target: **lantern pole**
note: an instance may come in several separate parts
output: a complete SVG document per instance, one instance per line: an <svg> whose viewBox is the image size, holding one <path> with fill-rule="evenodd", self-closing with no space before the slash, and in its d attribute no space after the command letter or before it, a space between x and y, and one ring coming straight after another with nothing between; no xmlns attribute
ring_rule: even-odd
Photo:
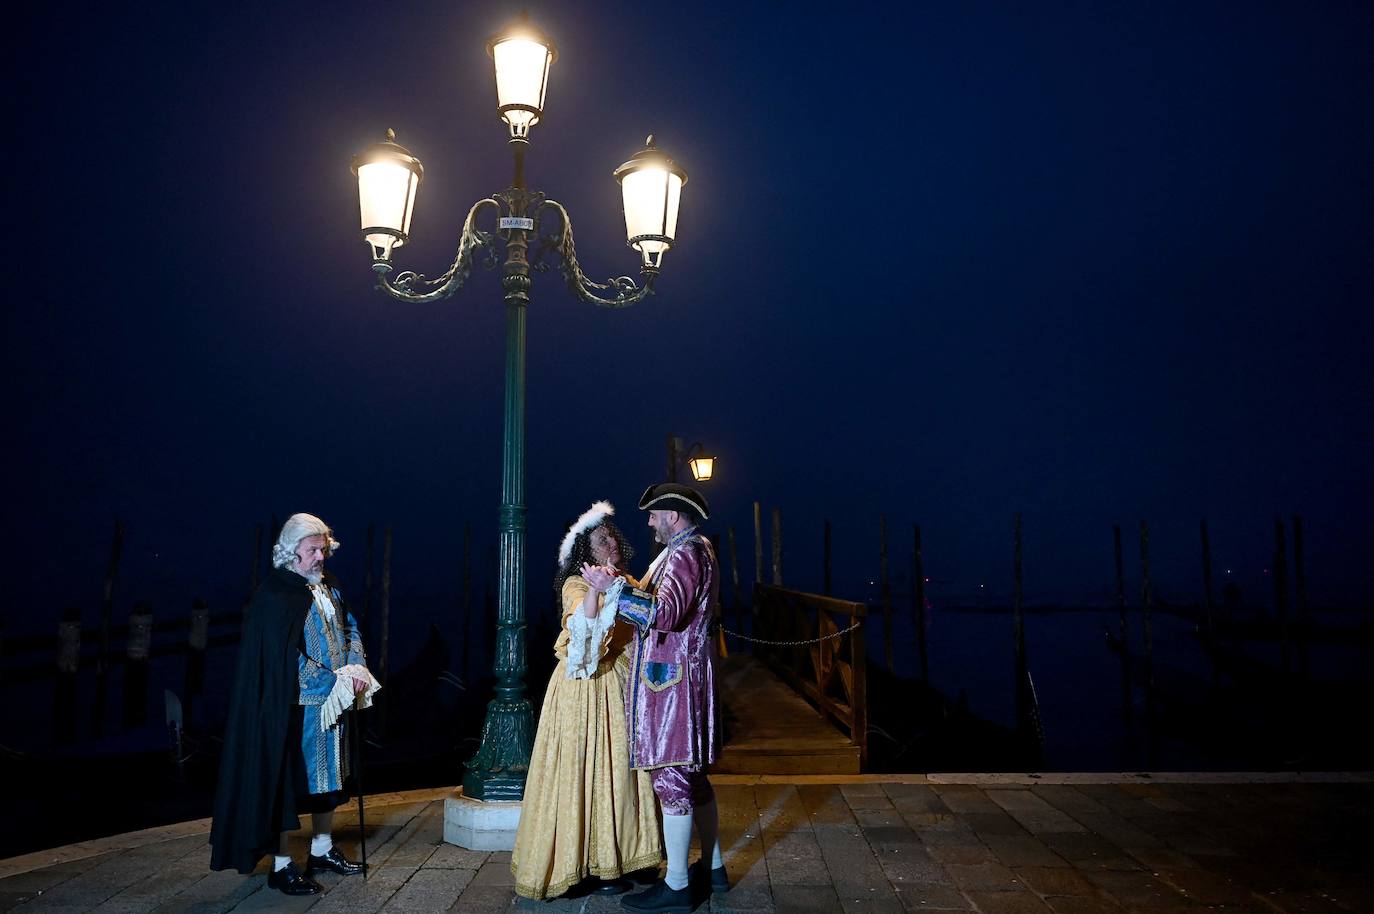
<svg viewBox="0 0 1374 914"><path fill-rule="evenodd" d="M569 289L579 301L614 310L636 304L652 293L662 254L674 241L668 234L645 236L664 244L653 264L641 254L641 285L628 276L613 277L600 284L587 277L577 258L570 217L562 204L526 187L524 169L528 138L512 135L513 177L510 187L474 203L467 213L456 254L448 269L433 280L409 270L392 277L389 257L374 264L380 289L398 300L417 303L440 300L456 293L469 277L478 250L487 249L481 263L491 269L497 264L495 245L503 244L502 284L506 315L506 342L502 488L499 523L498 607L494 670L496 682L483 725L481 744L472 758L466 761L462 780L463 796L477 800L521 801L533 745L533 715L524 680L527 672L525 635L526 319L533 273L546 271L555 259ZM651 143L636 158L651 154L653 163L665 163L683 184L687 176ZM495 209L495 230L479 229L476 219L487 209ZM636 168L634 158L613 173L619 182ZM628 240L638 250L639 237Z"/></svg>

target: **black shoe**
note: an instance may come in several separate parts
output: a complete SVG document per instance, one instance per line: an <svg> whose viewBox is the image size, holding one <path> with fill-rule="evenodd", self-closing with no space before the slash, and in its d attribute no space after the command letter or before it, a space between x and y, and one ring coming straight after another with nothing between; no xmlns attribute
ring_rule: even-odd
<svg viewBox="0 0 1374 914"><path fill-rule="evenodd" d="M300 871L293 862L282 869L269 874L267 883L270 888L276 889L287 895L298 896L314 895L322 892L322 887L316 882Z"/></svg>
<svg viewBox="0 0 1374 914"><path fill-rule="evenodd" d="M599 878L597 886L592 890L592 894L605 895L615 895L622 894L629 891L632 887L632 883L628 879L622 878L608 880Z"/></svg>
<svg viewBox="0 0 1374 914"><path fill-rule="evenodd" d="M364 870L363 864L347 860L336 847L332 847L323 855L317 856L309 855L306 872L307 877L318 871L328 871L344 876L361 874Z"/></svg>
<svg viewBox="0 0 1374 914"><path fill-rule="evenodd" d="M629 910L641 914L690 914L693 907L689 887L678 890L671 889L664 880L659 880L652 887L645 891L626 896L622 901L622 905Z"/></svg>
<svg viewBox="0 0 1374 914"><path fill-rule="evenodd" d="M689 878L693 884L705 885L709 879L710 889L713 894L722 894L731 890L727 872L724 866L708 870L708 862L704 859L700 859L689 868Z"/></svg>

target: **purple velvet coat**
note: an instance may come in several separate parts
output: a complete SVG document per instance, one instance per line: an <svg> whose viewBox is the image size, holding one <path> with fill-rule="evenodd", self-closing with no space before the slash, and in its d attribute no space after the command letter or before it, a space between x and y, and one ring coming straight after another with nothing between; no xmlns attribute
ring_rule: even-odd
<svg viewBox="0 0 1374 914"><path fill-rule="evenodd" d="M626 705L632 768L643 769L670 766L702 766L715 761L719 750L718 706L714 679L715 645L710 629L715 617L719 590L718 566L710 541L691 530L668 545L669 555L659 562L644 592L625 585L617 597L617 614L635 625L639 635L633 643L630 675L627 681Z"/></svg>

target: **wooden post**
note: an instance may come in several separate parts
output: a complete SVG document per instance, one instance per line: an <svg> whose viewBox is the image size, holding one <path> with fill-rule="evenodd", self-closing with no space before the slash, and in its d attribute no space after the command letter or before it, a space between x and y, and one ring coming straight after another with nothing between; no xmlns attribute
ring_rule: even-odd
<svg viewBox="0 0 1374 914"><path fill-rule="evenodd" d="M471 526L469 521L465 521L463 532L462 587L461 625L459 629L467 633L472 627L472 607ZM462 668L465 685L471 681L471 674L469 662L470 653L465 643ZM465 637L464 642L470 639Z"/></svg>
<svg viewBox="0 0 1374 914"><path fill-rule="evenodd" d="M384 540L381 576L381 621L379 678L384 686L389 682L389 638L391 583L391 569L393 549L393 532L391 524L387 524L384 531ZM386 726L388 702L382 701L378 710L379 725L379 733L386 734Z"/></svg>
<svg viewBox="0 0 1374 914"><path fill-rule="evenodd" d="M1143 519L1140 523L1140 553L1142 569L1142 579L1141 584L1144 655L1147 666L1147 685L1153 687L1152 646L1152 591L1149 555L1149 525Z"/></svg>
<svg viewBox="0 0 1374 914"><path fill-rule="evenodd" d="M93 706L93 731L97 738L103 736L108 690L109 666L109 647L111 631L113 606L113 592L123 548L124 530L121 520L116 519L102 598L100 640L96 668L96 691Z"/></svg>
<svg viewBox="0 0 1374 914"><path fill-rule="evenodd" d="M1116 591L1119 614L1119 633L1120 645L1124 658L1127 641L1127 612L1124 583L1123 562L1120 524L1114 524L1113 529Z"/></svg>
<svg viewBox="0 0 1374 914"><path fill-rule="evenodd" d="M925 581L921 529L919 524L913 524L913 618L922 680L929 684Z"/></svg>
<svg viewBox="0 0 1374 914"><path fill-rule="evenodd" d="M761 528L761 502L755 501L753 505L754 534L755 544L755 559L756 569L755 584L764 582L763 559L763 546Z"/></svg>
<svg viewBox="0 0 1374 914"><path fill-rule="evenodd" d="M887 535L885 515L880 513L879 535L880 541L879 571L880 575L880 591L883 615L884 655L888 672L894 672L894 654L892 640L892 612L888 560Z"/></svg>
<svg viewBox="0 0 1374 914"><path fill-rule="evenodd" d="M58 628L58 644L56 660L56 678L52 711L54 740L60 744L75 741L77 726L77 680L80 662L82 628L80 608L68 606L64 609Z"/></svg>
<svg viewBox="0 0 1374 914"><path fill-rule="evenodd" d="M1290 672L1291 667L1288 625L1285 536L1282 517L1275 517L1275 549L1273 565L1273 577L1275 592L1275 609L1280 631L1282 664L1285 673Z"/></svg>
<svg viewBox="0 0 1374 914"><path fill-rule="evenodd" d="M261 557L262 552L263 528L262 523L257 523L254 529L254 544L250 577L250 597L257 592L260 581Z"/></svg>
<svg viewBox="0 0 1374 914"><path fill-rule="evenodd" d="M734 528L731 524L727 529L727 535L729 554L731 566L732 594L732 606L734 610L736 628L742 630L744 625L736 538Z"/></svg>
<svg viewBox="0 0 1374 914"><path fill-rule="evenodd" d="M1205 518L1200 521L1200 531L1202 554L1204 593L1204 620L1205 630L1210 632L1213 626L1213 617L1214 609L1212 567L1209 535L1207 522Z"/></svg>
<svg viewBox="0 0 1374 914"><path fill-rule="evenodd" d="M783 558L782 527L780 508L775 507L772 511L772 546L773 568L773 584L779 587L783 586L782 562Z"/></svg>
<svg viewBox="0 0 1374 914"><path fill-rule="evenodd" d="M830 519L824 519L823 559L823 594L828 596L832 595L832 527Z"/></svg>
<svg viewBox="0 0 1374 914"><path fill-rule="evenodd" d="M1015 657L1018 673L1025 668L1025 648L1023 615L1022 546L1022 521L1020 511L1014 515L1014 578L1013 611Z"/></svg>
<svg viewBox="0 0 1374 914"><path fill-rule="evenodd" d="M375 522L369 522L366 534L365 559L365 573L362 612L358 623L366 636L371 634L368 628L373 588L373 574L375 554L374 542Z"/></svg>
<svg viewBox="0 0 1374 914"><path fill-rule="evenodd" d="M1307 598L1303 542L1302 520L1300 516L1295 514L1292 519L1294 564L1294 570L1298 619L1301 635L1299 642L1299 655L1300 671L1304 678L1310 676L1308 650L1308 640L1311 633L1312 625Z"/></svg>
<svg viewBox="0 0 1374 914"><path fill-rule="evenodd" d="M191 609L188 632L188 656L184 682L183 721L190 722L193 714L194 703L203 691L205 678L206 654L210 616L208 606L204 600L195 599Z"/></svg>
<svg viewBox="0 0 1374 914"><path fill-rule="evenodd" d="M123 724L125 728L135 728L147 722L147 713L149 678L149 665L153 619L151 605L145 602L135 605L129 617L123 680Z"/></svg>

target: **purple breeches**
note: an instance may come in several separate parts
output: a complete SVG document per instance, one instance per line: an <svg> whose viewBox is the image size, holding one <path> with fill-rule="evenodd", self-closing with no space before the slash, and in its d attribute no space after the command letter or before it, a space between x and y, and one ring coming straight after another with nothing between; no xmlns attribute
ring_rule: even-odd
<svg viewBox="0 0 1374 914"><path fill-rule="evenodd" d="M650 770L653 789L660 802L664 815L690 815L695 807L707 804L714 798L714 792L704 769L700 766L669 766Z"/></svg>

